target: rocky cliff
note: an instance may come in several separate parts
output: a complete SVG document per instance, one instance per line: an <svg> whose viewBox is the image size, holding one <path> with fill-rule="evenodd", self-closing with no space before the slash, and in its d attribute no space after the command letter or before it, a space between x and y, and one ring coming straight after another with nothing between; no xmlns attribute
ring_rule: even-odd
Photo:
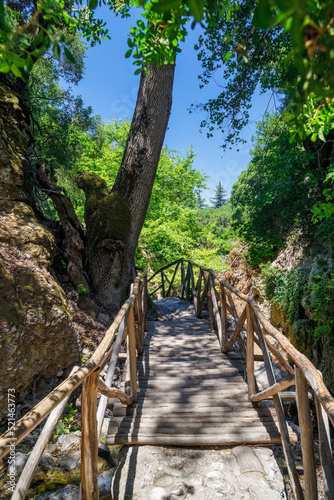
<svg viewBox="0 0 334 500"><path fill-rule="evenodd" d="M29 131L27 110L18 95L5 83L0 80L0 382L0 417L4 416L7 406L7 389L14 388L18 397L24 396L38 376L49 378L59 370L69 366L77 360L79 356L77 341L72 325L71 315L63 291L50 271L55 250L55 242L53 236L37 218L29 202L31 181L31 174L27 159L27 150L29 143Z"/></svg>

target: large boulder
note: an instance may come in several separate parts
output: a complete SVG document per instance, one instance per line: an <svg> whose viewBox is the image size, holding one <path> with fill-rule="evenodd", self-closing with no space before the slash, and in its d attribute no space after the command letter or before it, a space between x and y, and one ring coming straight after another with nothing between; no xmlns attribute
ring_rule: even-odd
<svg viewBox="0 0 334 500"><path fill-rule="evenodd" d="M51 377L60 370L73 364L80 356L70 314L63 291L49 271L55 251L54 237L37 219L29 201L30 197L29 188L32 177L26 157L29 143L29 128L27 124L27 113L16 93L0 80L0 381L0 416L2 417L7 406L6 391L10 388L15 389L17 397L26 395L36 376Z"/></svg>

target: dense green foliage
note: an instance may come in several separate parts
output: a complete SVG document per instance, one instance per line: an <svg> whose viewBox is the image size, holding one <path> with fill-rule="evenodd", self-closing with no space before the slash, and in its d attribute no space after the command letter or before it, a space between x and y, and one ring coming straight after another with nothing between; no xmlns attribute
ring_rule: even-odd
<svg viewBox="0 0 334 500"><path fill-rule="evenodd" d="M312 221L312 209L314 205L322 196L321 186L324 179L319 175L314 157L306 153L300 140L289 143L289 130L280 117L273 115L258 126L257 134L251 156L251 161L246 171L243 172L232 188L231 201L234 209L233 218L233 224L242 239L249 244L249 253L252 263L256 264L263 259L274 256L276 252L284 246L288 238L293 235L310 239L315 233L315 227Z"/></svg>

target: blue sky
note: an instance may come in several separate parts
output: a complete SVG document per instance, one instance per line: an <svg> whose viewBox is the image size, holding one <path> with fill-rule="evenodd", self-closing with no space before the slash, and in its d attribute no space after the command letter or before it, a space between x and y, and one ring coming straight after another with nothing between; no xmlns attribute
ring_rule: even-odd
<svg viewBox="0 0 334 500"><path fill-rule="evenodd" d="M253 105L250 113L251 123L242 133L247 142L238 153L237 148L224 152L221 147L223 140L221 132L217 131L213 138L207 139L205 130L200 134L200 122L205 116L201 113L189 114L188 110L191 104L203 102L208 98L218 95L220 89L213 83L201 90L199 86L198 75L202 72L194 46L202 29L199 25L194 31L190 30L189 34L182 46L182 51L177 57L172 110L168 129L164 143L170 148L178 151L189 150L191 143L197 153L193 166L210 176L207 183L209 189L203 192L203 197L209 200L213 195L215 187L220 181L228 192L242 171L247 168L251 138L255 131L255 122L262 119L268 104L268 95L256 95L253 100ZM97 16L106 20L111 39L89 49L86 61L86 75L76 88L76 92L82 95L86 105L92 106L95 113L100 115L104 121L122 118L131 118L135 105L140 76L134 76L133 59L125 59L124 55L127 49L127 36L134 20L117 18L104 8L97 11Z"/></svg>

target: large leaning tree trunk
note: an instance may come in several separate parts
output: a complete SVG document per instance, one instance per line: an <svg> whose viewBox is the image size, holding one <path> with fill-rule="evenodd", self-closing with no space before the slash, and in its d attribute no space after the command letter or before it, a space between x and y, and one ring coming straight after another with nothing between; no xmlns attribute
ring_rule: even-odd
<svg viewBox="0 0 334 500"><path fill-rule="evenodd" d="M151 64L148 75L142 73L135 110L122 162L112 190L108 192L106 184L99 176L87 172L80 175L77 180L78 186L85 191L86 255L91 286L98 302L110 311L117 310L127 294L132 277L131 271L134 265L135 251L148 208L159 159L171 111L175 65L160 66Z"/></svg>

